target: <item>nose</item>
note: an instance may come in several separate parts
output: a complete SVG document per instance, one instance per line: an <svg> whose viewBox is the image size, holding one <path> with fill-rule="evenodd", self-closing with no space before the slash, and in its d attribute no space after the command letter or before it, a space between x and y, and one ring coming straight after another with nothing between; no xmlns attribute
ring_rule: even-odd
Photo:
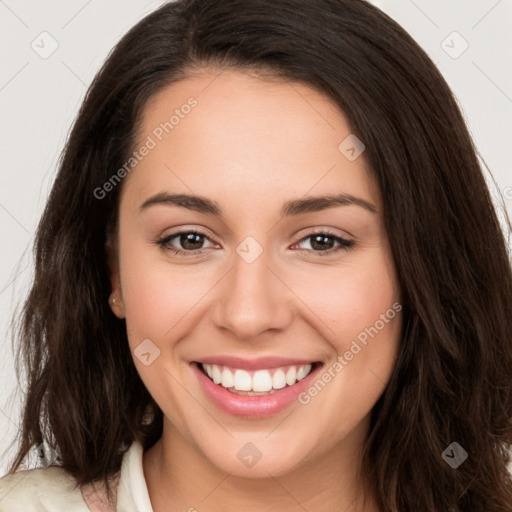
<svg viewBox="0 0 512 512"><path fill-rule="evenodd" d="M249 262L235 253L233 268L223 280L215 306L213 317L214 322L219 329L226 330L238 339L247 341L254 340L268 331L273 331L277 332L285 329L291 321L293 314L293 293L289 290L284 281L276 270L269 267L270 260L264 251L255 261Z"/></svg>

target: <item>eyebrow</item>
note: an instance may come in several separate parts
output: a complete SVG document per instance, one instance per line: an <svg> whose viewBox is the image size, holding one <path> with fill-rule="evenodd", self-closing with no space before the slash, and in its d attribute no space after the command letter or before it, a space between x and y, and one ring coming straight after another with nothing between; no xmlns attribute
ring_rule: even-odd
<svg viewBox="0 0 512 512"><path fill-rule="evenodd" d="M329 208L353 205L361 207L373 213L378 213L375 205L367 200L343 193L325 196L311 196L287 201L282 205L280 216L294 216L302 214L322 211ZM171 194L166 192L162 192L154 195L145 200L140 207L141 212L154 205L174 205L182 207L205 214L209 214L218 217L222 217L223 213L220 206L217 202L201 196L185 194Z"/></svg>

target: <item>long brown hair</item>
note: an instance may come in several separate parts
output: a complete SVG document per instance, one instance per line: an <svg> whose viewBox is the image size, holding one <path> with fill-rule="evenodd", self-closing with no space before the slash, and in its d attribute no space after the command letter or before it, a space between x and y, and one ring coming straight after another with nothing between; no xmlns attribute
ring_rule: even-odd
<svg viewBox="0 0 512 512"><path fill-rule="evenodd" d="M149 98L165 86L207 66L258 71L313 86L337 104L366 148L364 155L379 184L383 200L385 221L399 280L404 310L404 330L396 367L387 388L373 410L371 429L365 448L364 471L376 489L382 511L512 511L512 485L507 466L512 439L512 275L506 244L469 132L450 89L429 57L399 25L372 5L358 0L180 0L166 4L142 20L121 39L92 83L72 129L35 239L35 278L19 320L19 373L25 372L28 384L19 449L10 471L18 468L31 447L45 440L57 449L61 465L81 484L107 479L119 470L123 454L134 439L149 447L162 435L162 413L140 380L130 354L124 321L116 319L108 305L110 290L105 248L107 229L116 230L120 184L100 200L93 191L109 180L132 153L141 113ZM455 470L440 455L454 441L468 452L468 459ZM147 421L148 408L154 412Z"/></svg>

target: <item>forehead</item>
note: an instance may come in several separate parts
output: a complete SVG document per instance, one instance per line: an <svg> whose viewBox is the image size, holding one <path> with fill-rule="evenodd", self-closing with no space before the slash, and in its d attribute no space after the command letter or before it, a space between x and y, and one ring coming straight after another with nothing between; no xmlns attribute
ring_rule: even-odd
<svg viewBox="0 0 512 512"><path fill-rule="evenodd" d="M313 194L333 193L337 191L365 197L377 204L378 193L363 156L351 161L340 149L340 143L353 135L347 119L332 101L314 89L305 85L280 79L263 79L235 71L219 73L204 73L195 75L167 86L150 99L144 110L135 150L146 145L151 148L137 164L124 184L133 200L140 202L145 196L167 190L199 194L223 200L242 195L263 199L269 195L277 200ZM252 208L246 201L245 208Z"/></svg>

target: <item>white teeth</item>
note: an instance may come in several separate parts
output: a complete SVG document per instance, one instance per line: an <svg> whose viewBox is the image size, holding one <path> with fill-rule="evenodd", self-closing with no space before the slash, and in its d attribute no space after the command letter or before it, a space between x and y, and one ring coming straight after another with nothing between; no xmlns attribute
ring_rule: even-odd
<svg viewBox="0 0 512 512"><path fill-rule="evenodd" d="M300 367L297 373L297 380L299 381L303 379L308 375L310 371L312 366L309 363L308 365L304 365Z"/></svg>
<svg viewBox="0 0 512 512"><path fill-rule="evenodd" d="M233 374L229 369L225 367L222 372L222 374L221 385L226 388L230 388L234 386L234 378Z"/></svg>
<svg viewBox="0 0 512 512"><path fill-rule="evenodd" d="M215 384L219 384L221 381L221 373L219 367L216 365L212 365L212 377L213 381Z"/></svg>
<svg viewBox="0 0 512 512"><path fill-rule="evenodd" d="M247 394L258 393L263 394L281 389L287 386L291 386L303 379L311 372L312 364L307 364L299 367L293 366L283 367L273 370L258 370L251 373L245 370L219 366L219 365L204 363L202 366L205 372L215 384L219 384L223 387L233 391L250 392Z"/></svg>
<svg viewBox="0 0 512 512"><path fill-rule="evenodd" d="M285 387L286 385L286 377L284 372L282 369L278 369L274 374L273 377L272 382L273 380L272 387L275 389L281 389Z"/></svg>
<svg viewBox="0 0 512 512"><path fill-rule="evenodd" d="M234 380L234 386L236 390L241 391L252 391L252 380L250 375L247 371L239 369L235 371Z"/></svg>
<svg viewBox="0 0 512 512"><path fill-rule="evenodd" d="M292 385L296 382L296 368L293 366L291 366L288 370L286 374L286 380L287 384L291 386Z"/></svg>
<svg viewBox="0 0 512 512"><path fill-rule="evenodd" d="M270 374L267 370L260 370L255 372L253 378L252 387L253 391L260 392L270 391L273 386L273 380Z"/></svg>
<svg viewBox="0 0 512 512"><path fill-rule="evenodd" d="M211 379L213 375L212 371L212 368L210 364L203 364L203 368L204 368L207 374Z"/></svg>

